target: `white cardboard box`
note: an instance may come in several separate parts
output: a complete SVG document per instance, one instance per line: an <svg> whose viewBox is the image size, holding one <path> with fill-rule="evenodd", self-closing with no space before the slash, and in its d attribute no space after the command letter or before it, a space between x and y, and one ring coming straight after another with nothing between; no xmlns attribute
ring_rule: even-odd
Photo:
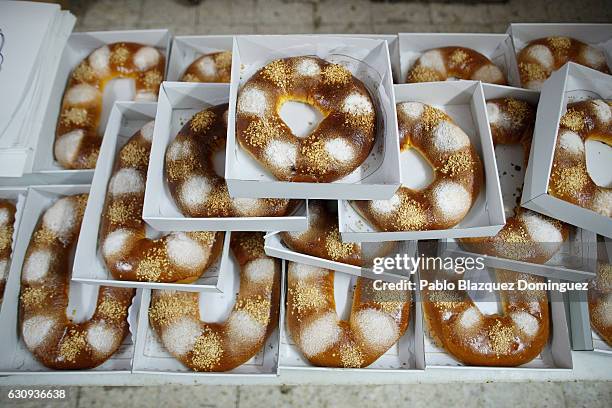
<svg viewBox="0 0 612 408"><path fill-rule="evenodd" d="M549 179L551 173L560 119L567 110L567 104L585 99L595 98L612 99L612 76L600 72L574 63L568 63L561 69L553 73L542 87L529 163L525 176L525 183L521 200L522 206L607 237L612 237L612 219L555 197L548 193ZM589 173L596 183L600 182L604 185L612 184L612 148L606 146L601 143L595 142L592 150L586 142L587 166ZM597 155L595 160L588 159Z"/></svg>
<svg viewBox="0 0 612 408"><path fill-rule="evenodd" d="M0 375L45 374L61 375L70 374L98 374L107 373L130 372L133 347L131 336L127 336L119 350L107 361L95 369L76 371L64 371L50 370L38 362L28 350L19 335L18 320L18 309L21 279L21 271L26 251L29 245L31 236L43 212L53 204L57 199L67 195L86 193L90 187L86 185L51 185L47 186L35 186L28 189L26 201L23 210L8 280L4 300L0 314L0 341L3 346L3 351L0 355ZM83 321L90 317L95 310L97 297L97 286L87 285L71 282L69 290L69 299L68 310L72 311L69 316L76 321Z"/></svg>
<svg viewBox="0 0 612 408"><path fill-rule="evenodd" d="M58 175L64 179L74 183L90 182L93 175L93 169L83 170L65 170L54 160L53 149L57 122L67 81L73 69L93 51L105 44L122 41L139 43L156 47L168 58L171 35L168 30L162 30L136 30L74 33L70 37L62 55L60 65L56 76L53 82L53 86L44 117L43 128L36 147L32 172L48 175ZM134 90L130 80L116 80L111 82L106 86L103 99L103 108L100 134L104 134L104 125L114 102L118 100L129 100L133 98Z"/></svg>
<svg viewBox="0 0 612 408"><path fill-rule="evenodd" d="M163 375L241 377L247 378L258 377L274 377L278 375L279 329L274 330L259 353L246 363L227 372L195 372L189 369L171 355L164 347L149 322L148 313L151 297L151 290L144 290L140 307L138 329L136 340L133 367L133 373L161 374ZM229 258L228 266L228 291L222 294L200 293L200 315L202 320L208 322L218 322L226 319L234 305L239 288L239 266L232 253ZM285 262L282 262L281 284L284 280L285 268ZM280 305L284 303L284 296L281 285Z"/></svg>
<svg viewBox="0 0 612 408"><path fill-rule="evenodd" d="M198 58L207 54L224 51L231 51L233 44L233 35L200 35L198 36L178 36L174 37L168 67L168 72L166 77L168 81L179 81L189 66Z"/></svg>
<svg viewBox="0 0 612 408"><path fill-rule="evenodd" d="M508 34L463 33L399 33L400 75L399 83L405 83L407 74L416 61L425 51L446 46L460 46L473 49L487 57L502 70L505 75L509 85L520 86L519 72L512 40Z"/></svg>
<svg viewBox="0 0 612 408"><path fill-rule="evenodd" d="M388 48L385 41L365 38L297 35L285 36L235 36L232 60L232 81L230 90L229 117L225 175L230 194L237 197L306 198L336 199L340 198L381 199L389 198L399 185L399 149L392 79ZM375 102L378 122L378 132L376 142L369 156L364 163L348 176L331 183L308 183L279 181L253 159L237 143L235 137L236 103L239 88L254 72L274 59L301 55L314 55L332 62L343 64L367 87ZM294 118L303 115L308 108L303 107L292 112Z"/></svg>
<svg viewBox="0 0 612 408"><path fill-rule="evenodd" d="M397 103L407 101L417 101L428 104L443 110L466 132L479 155L483 164L484 180L480 193L471 209L463 220L454 228L442 230L386 232L377 231L345 200L339 201L339 224L342 240L354 242L371 242L489 236L497 234L506 222L504 212L500 186L491 135L486 114L486 108L482 84L474 81L447 81L440 82L395 85L395 91ZM400 154L401 166L401 180L405 185L424 187L423 182L431 171L429 165L411 149Z"/></svg>
<svg viewBox="0 0 612 408"><path fill-rule="evenodd" d="M413 373L417 376L425 367L423 343L423 331L421 313L421 304L418 296L414 290L412 297L408 327L404 335L390 349L371 365L365 368L335 368L314 366L304 358L301 352L293 341L287 329L285 320L286 306L284 301L281 308L280 362L278 367L281 372L286 370L336 372L338 376L346 372L375 373ZM334 291L336 310L340 319L348 320L350 312L354 287L357 276L336 272L334 276ZM285 292L286 279L283 289Z"/></svg>
<svg viewBox="0 0 612 408"><path fill-rule="evenodd" d="M72 276L75 281L92 284L101 284L112 286L155 288L196 291L224 291L225 263L229 249L229 234L225 234L223 249L219 259L197 280L191 284L144 282L116 280L108 270L100 252L99 233L101 218L107 191L107 186L113 170L117 152L129 139L136 132L146 123L155 118L156 108L156 103L118 102L113 108L101 148L98 162L96 168L80 234L80 238L76 250ZM147 237L152 238L162 234L150 227L147 231Z"/></svg>
<svg viewBox="0 0 612 408"><path fill-rule="evenodd" d="M266 231L271 230L294 231L307 229L307 208L305 203L300 204L291 215L280 217L240 217L194 218L183 216L170 193L164 170L166 148L187 121L196 113L207 107L227 103L229 92L229 84L202 84L171 82L164 82L161 87L147 179L143 212L143 218L148 224L161 231L225 230L254 231ZM222 151L215 159L225 160L225 155Z"/></svg>

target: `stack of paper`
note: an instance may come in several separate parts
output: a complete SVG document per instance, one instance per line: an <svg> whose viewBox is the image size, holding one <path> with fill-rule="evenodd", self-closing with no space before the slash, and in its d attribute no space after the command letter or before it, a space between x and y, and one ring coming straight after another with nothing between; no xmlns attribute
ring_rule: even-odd
<svg viewBox="0 0 612 408"><path fill-rule="evenodd" d="M58 5L28 2L9 1L0 3L0 90L0 177L18 177L31 171L33 158L33 151L41 131L44 114L63 49L76 21L75 17L68 12L62 11Z"/></svg>

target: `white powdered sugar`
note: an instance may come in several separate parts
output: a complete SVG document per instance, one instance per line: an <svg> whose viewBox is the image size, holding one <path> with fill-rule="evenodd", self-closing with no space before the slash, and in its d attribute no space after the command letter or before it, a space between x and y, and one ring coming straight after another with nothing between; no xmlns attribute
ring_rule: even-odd
<svg viewBox="0 0 612 408"><path fill-rule="evenodd" d="M4 226L3 227L8 224L9 220L9 212L7 208L1 208L0 211L0 226Z"/></svg>
<svg viewBox="0 0 612 408"><path fill-rule="evenodd" d="M591 104L597 118L604 126L609 123L612 118L612 114L609 104L604 101L600 99L591 100Z"/></svg>
<svg viewBox="0 0 612 408"><path fill-rule="evenodd" d="M200 59L196 64L197 69L205 76L212 77L217 74L217 70L215 62L210 56L205 56Z"/></svg>
<svg viewBox="0 0 612 408"><path fill-rule="evenodd" d="M155 122L156 121L151 121L147 123L140 129L140 132L143 138L148 141L151 142L152 140Z"/></svg>
<svg viewBox="0 0 612 408"><path fill-rule="evenodd" d="M559 143L561 148L573 154L580 154L584 153L584 144L581 137L576 133L570 130L565 130L561 131Z"/></svg>
<svg viewBox="0 0 612 408"><path fill-rule="evenodd" d="M243 272L247 279L255 283L270 283L274 275L275 267L275 261L270 258L258 258L246 264L243 268Z"/></svg>
<svg viewBox="0 0 612 408"><path fill-rule="evenodd" d="M371 100L367 96L360 93L354 92L347 96L344 101L342 108L344 112L354 116L361 115L366 115L371 114L374 112Z"/></svg>
<svg viewBox="0 0 612 408"><path fill-rule="evenodd" d="M351 326L359 333L363 341L370 347L376 350L384 350L394 344L398 337L399 329L396 323L392 317L386 313L375 309L368 308L360 311L355 315L351 322Z"/></svg>
<svg viewBox="0 0 612 408"><path fill-rule="evenodd" d="M504 76L502 72L496 65L492 64L486 64L477 69L474 73L471 78L473 80L479 80L483 82L493 83L500 82L504 80Z"/></svg>
<svg viewBox="0 0 612 408"><path fill-rule="evenodd" d="M238 213L242 216L255 216L262 208L262 203L260 199L252 198L233 198L232 201L233 206Z"/></svg>
<svg viewBox="0 0 612 408"><path fill-rule="evenodd" d="M0 281L4 281L6 277L8 269L8 261L6 260L0 260Z"/></svg>
<svg viewBox="0 0 612 408"><path fill-rule="evenodd" d="M146 46L141 48L134 54L133 59L134 64L139 70L144 71L149 69L157 65L160 59L160 54L156 48L148 46Z"/></svg>
<svg viewBox="0 0 612 408"><path fill-rule="evenodd" d="M531 211L522 212L520 217L525 225L530 236L535 242L548 243L557 243L562 242L563 238L561 233L555 226L555 225L536 213Z"/></svg>
<svg viewBox="0 0 612 408"><path fill-rule="evenodd" d="M204 248L197 242L184 233L180 232L176 232L168 236L166 242L166 250L170 261L181 268L194 269L202 266L206 261L210 252L210 251Z"/></svg>
<svg viewBox="0 0 612 408"><path fill-rule="evenodd" d="M145 182L140 172L133 168L122 168L113 176L109 184L109 192L114 196L132 193L139 193L144 191Z"/></svg>
<svg viewBox="0 0 612 408"><path fill-rule="evenodd" d="M417 102L403 102L398 105L401 112L402 112L407 116L412 119L418 119L422 114L424 110L424 104Z"/></svg>
<svg viewBox="0 0 612 408"><path fill-rule="evenodd" d="M436 50L431 50L426 52L420 57L418 61L420 65L424 67L433 69L443 74L446 74L446 70L444 60L442 55L440 51Z"/></svg>
<svg viewBox="0 0 612 408"><path fill-rule="evenodd" d="M174 140L170 145L168 149L168 158L173 161L184 159L190 156L192 150L190 141L187 139L183 140Z"/></svg>
<svg viewBox="0 0 612 408"><path fill-rule="evenodd" d="M593 68L597 68L605 66L605 57L604 53L600 50L592 46L587 45L587 46L582 47L581 54L582 58L586 64Z"/></svg>
<svg viewBox="0 0 612 408"><path fill-rule="evenodd" d="M452 182L442 182L433 190L434 198L434 204L438 210L445 219L457 219L462 217L469 210L471 202L471 197L467 190L462 185Z"/></svg>
<svg viewBox="0 0 612 408"><path fill-rule="evenodd" d="M188 353L193 347L197 339L201 333L201 328L199 322L189 318L183 318L171 322L162 333L162 341L164 345L171 353L179 356Z"/></svg>
<svg viewBox="0 0 612 408"><path fill-rule="evenodd" d="M266 326L260 323L244 310L238 310L232 312L227 322L228 328L227 333L229 337L229 342L231 346L235 346L238 351L245 347L249 347L260 341L264 337L266 330Z"/></svg>
<svg viewBox="0 0 612 408"><path fill-rule="evenodd" d="M136 92L136 94L134 98L135 101L146 102L156 102L158 97L157 93L149 91L148 91L141 90Z"/></svg>
<svg viewBox="0 0 612 408"><path fill-rule="evenodd" d="M317 278L321 278L326 276L328 272L324 269L317 267L299 263L291 262L289 263L288 272L292 279L299 280L303 280Z"/></svg>
<svg viewBox="0 0 612 408"><path fill-rule="evenodd" d="M180 188L180 195L181 199L186 206L193 209L197 209L206 200L212 189L208 179L202 176L196 175L189 178Z"/></svg>
<svg viewBox="0 0 612 408"><path fill-rule="evenodd" d="M90 67L99 75L104 75L108 73L109 67L110 50L108 46L105 45L92 52L88 59Z"/></svg>
<svg viewBox="0 0 612 408"><path fill-rule="evenodd" d="M353 159L355 155L354 149L352 145L345 140L340 138L334 138L336 139L327 140L325 143L325 148L330 157L340 162L347 162Z"/></svg>
<svg viewBox="0 0 612 408"><path fill-rule="evenodd" d="M473 306L463 311L458 321L459 326L467 331L476 327L481 323L482 319L481 313L477 307Z"/></svg>
<svg viewBox="0 0 612 408"><path fill-rule="evenodd" d="M65 99L68 103L73 105L90 103L94 101L102 95L99 90L93 86L86 84L77 84L69 89L66 93Z"/></svg>
<svg viewBox="0 0 612 408"><path fill-rule="evenodd" d="M67 234L71 231L77 221L76 217L77 213L73 203L70 197L65 197L58 200L44 213L42 221L43 226L53 232L61 238L65 238Z"/></svg>
<svg viewBox="0 0 612 408"><path fill-rule="evenodd" d="M605 216L612 217L612 190L605 190L601 188L598 188L595 194L593 201L593 207L596 212L600 214Z"/></svg>
<svg viewBox="0 0 612 408"><path fill-rule="evenodd" d="M63 163L68 163L74 161L80 148L81 142L85 134L82 129L75 129L58 137L54 146L54 152L57 159Z"/></svg>
<svg viewBox="0 0 612 408"><path fill-rule="evenodd" d="M268 108L268 103L266 94L264 91L254 87L248 87L241 91L238 97L238 109L239 113L252 114L258 116L263 116Z"/></svg>
<svg viewBox="0 0 612 408"><path fill-rule="evenodd" d="M106 238L103 245L102 252L105 257L109 257L121 254L128 249L127 245L128 241L132 235L129 230L122 229L118 229L110 233Z"/></svg>
<svg viewBox="0 0 612 408"><path fill-rule="evenodd" d="M501 119L502 115L498 105L496 103L488 102L487 102L486 106L488 119L490 124L497 124Z"/></svg>
<svg viewBox="0 0 612 408"><path fill-rule="evenodd" d="M400 197L395 193L390 199L386 200L374 200L370 201L369 205L371 210L379 214L384 215L389 214L397 210L401 202Z"/></svg>
<svg viewBox="0 0 612 408"><path fill-rule="evenodd" d="M264 151L264 154L268 163L273 166L282 169L290 168L295 165L297 156L297 147L293 144L285 141L273 140L268 143Z"/></svg>
<svg viewBox="0 0 612 408"><path fill-rule="evenodd" d="M318 64L314 59L308 58L302 58L297 65L296 70L300 75L310 77L318 75L320 72L320 68Z"/></svg>
<svg viewBox="0 0 612 408"><path fill-rule="evenodd" d="M22 278L29 283L33 283L38 282L45 278L49 270L52 258L52 254L47 250L40 249L33 252L27 258L24 264L22 274L23 274Z"/></svg>
<svg viewBox="0 0 612 408"><path fill-rule="evenodd" d="M433 132L433 144L440 152L450 152L462 149L469 146L470 140L466 133L460 128L454 124L447 121L443 121L437 125Z"/></svg>
<svg viewBox="0 0 612 408"><path fill-rule="evenodd" d="M554 69L554 57L552 53L548 47L540 44L536 44L529 47L526 51L526 55L530 58L542 65L546 70L551 71Z"/></svg>
<svg viewBox="0 0 612 408"><path fill-rule="evenodd" d="M518 311L511 314L510 316L516 325L523 333L529 337L532 337L536 335L539 329L539 323L537 319L529 313L522 311Z"/></svg>
<svg viewBox="0 0 612 408"><path fill-rule="evenodd" d="M545 80L529 80L525 85L526 88L528 89L540 91L543 85L544 81Z"/></svg>
<svg viewBox="0 0 612 408"><path fill-rule="evenodd" d="M24 341L29 349L33 349L41 345L55 323L54 319L46 316L38 315L30 318L24 321L22 327L22 336Z"/></svg>
<svg viewBox="0 0 612 408"><path fill-rule="evenodd" d="M320 353L324 352L334 345L339 339L341 332L337 316L334 312L329 312L319 317L303 328L299 336L302 350L307 357L313 357Z"/></svg>
<svg viewBox="0 0 612 408"><path fill-rule="evenodd" d="M114 328L102 322L100 322L93 325L87 329L86 339L89 344L95 351L101 354L109 354L117 345L118 336L117 336Z"/></svg>

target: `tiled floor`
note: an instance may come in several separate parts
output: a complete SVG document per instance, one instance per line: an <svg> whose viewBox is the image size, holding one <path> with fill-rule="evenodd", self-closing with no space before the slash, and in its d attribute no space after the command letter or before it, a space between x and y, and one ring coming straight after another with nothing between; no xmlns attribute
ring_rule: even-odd
<svg viewBox="0 0 612 408"><path fill-rule="evenodd" d="M175 34L317 33L387 33L429 31L440 32L504 32L509 22L565 21L586 22L612 22L612 8L607 0L566 1L552 0L514 0L501 4L484 4L472 5L420 2L371 2L367 0L334 1L330 0L310 1L288 0L205 0L195 7L183 0L99 0L83 1L71 0L72 10L78 16L77 31L169 27ZM212 386L136 388L94 387L69 388L67 400L60 402L14 402L7 398L8 388L0 388L0 407L56 406L77 407L167 407L188 405L192 407L380 407L429 407L480 406L511 407L522 405L533 407L612 407L612 383L529 383L525 384L470 384L315 387Z"/></svg>

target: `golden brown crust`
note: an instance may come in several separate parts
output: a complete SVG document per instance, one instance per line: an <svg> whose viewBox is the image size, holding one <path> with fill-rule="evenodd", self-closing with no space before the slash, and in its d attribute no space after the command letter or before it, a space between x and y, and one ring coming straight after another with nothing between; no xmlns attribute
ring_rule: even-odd
<svg viewBox="0 0 612 408"><path fill-rule="evenodd" d="M612 264L599 262L596 278L590 282L588 293L588 302L591 325L595 332L612 348Z"/></svg>
<svg viewBox="0 0 612 408"><path fill-rule="evenodd" d="M121 42L106 45L94 51L74 69L68 81L57 125L54 149L54 156L61 166L67 169L91 169L95 167L102 138L98 133L101 118L104 88L112 79L127 78L135 80L136 100L155 101L164 76L165 64L165 57L155 48L135 43Z"/></svg>
<svg viewBox="0 0 612 408"><path fill-rule="evenodd" d="M198 279L218 258L222 250L224 233L202 231L169 233L157 239L151 239L146 237L146 225L141 215L144 202L144 187L146 182L151 144L150 135L154 122L149 122L142 129L135 133L119 151L111 178L108 184L106 200L102 214L100 234L100 248L107 267L115 279L133 281L191 283Z"/></svg>
<svg viewBox="0 0 612 408"><path fill-rule="evenodd" d="M300 202L296 200L262 198L258 199L230 198L225 179L216 173L213 163L213 158L216 153L225 151L227 127L227 103L205 109L197 113L187 122L168 146L165 156L165 173L170 192L181 212L185 215L191 217L275 217L284 216L291 213Z"/></svg>
<svg viewBox="0 0 612 408"><path fill-rule="evenodd" d="M451 117L439 109L417 102L405 102L397 104L400 150L414 148L427 160L434 170L434 179L425 189L415 190L402 185L390 200L351 201L351 205L379 231L408 231L446 229L457 225L468 213L480 191L483 177L482 163L468 136L454 123Z"/></svg>
<svg viewBox="0 0 612 408"><path fill-rule="evenodd" d="M89 320L79 323L72 322L66 315L70 277L70 254L77 240L88 194L80 194L59 199L42 216L33 234L25 256L22 270L19 309L20 332L26 346L38 361L51 369L88 369L100 365L115 353L128 333L127 312L135 292L133 289L106 287L100 286L95 312Z"/></svg>
<svg viewBox="0 0 612 408"><path fill-rule="evenodd" d="M374 145L376 133L376 110L370 94L362 82L355 78L343 65L333 64L316 57L293 57L272 61L257 72L245 83L238 94L236 128L236 137L241 146L279 180L301 182L332 182L349 174L364 162ZM304 138L296 137L279 116L280 108L286 100L310 104L325 116L316 129Z"/></svg>
<svg viewBox="0 0 612 408"><path fill-rule="evenodd" d="M0 305L2 301L11 258L16 208L14 202L4 199L0 199Z"/></svg>
<svg viewBox="0 0 612 408"><path fill-rule="evenodd" d="M587 169L585 144L587 140L598 140L612 147L612 101L599 99L592 99L568 104L566 112L560 120L548 189L549 194L560 199L590 210L607 217L612 217L612 188L597 186L590 176Z"/></svg>
<svg viewBox="0 0 612 408"><path fill-rule="evenodd" d="M519 53L517 57L520 76L522 85L527 88L539 90L546 79L550 76L552 72L560 68L568 62L574 62L600 71L605 73L609 72L603 52L592 46L570 37L557 36L551 37L539 38L528 43Z"/></svg>
<svg viewBox="0 0 612 408"><path fill-rule="evenodd" d="M231 67L232 55L231 51L223 51L203 55L193 61L185 71L180 81L185 82L214 83L229 83L231 78Z"/></svg>
<svg viewBox="0 0 612 408"><path fill-rule="evenodd" d="M444 81L450 78L454 78L468 80L480 80L485 82L503 85L508 85L505 76L501 70L491 61L487 57L472 49L464 47L450 46L428 50L424 52L409 71L406 78L407 83Z"/></svg>
<svg viewBox="0 0 612 408"><path fill-rule="evenodd" d="M340 320L336 313L334 293L334 272L330 270L289 262L286 318L288 331L305 358L313 365L328 367L358 368L367 367L375 361L400 339L407 329L411 302L411 293L407 291L374 290L373 280L360 277L357 281L349 321Z"/></svg>
<svg viewBox="0 0 612 408"><path fill-rule="evenodd" d="M232 233L231 248L240 266L240 289L234 306L227 320L217 323L208 323L200 321L199 304L200 293L153 290L149 312L149 321L165 348L180 362L194 371L228 371L245 363L261 350L269 336L277 327L280 293L280 260L265 256L263 249L263 233Z"/></svg>

